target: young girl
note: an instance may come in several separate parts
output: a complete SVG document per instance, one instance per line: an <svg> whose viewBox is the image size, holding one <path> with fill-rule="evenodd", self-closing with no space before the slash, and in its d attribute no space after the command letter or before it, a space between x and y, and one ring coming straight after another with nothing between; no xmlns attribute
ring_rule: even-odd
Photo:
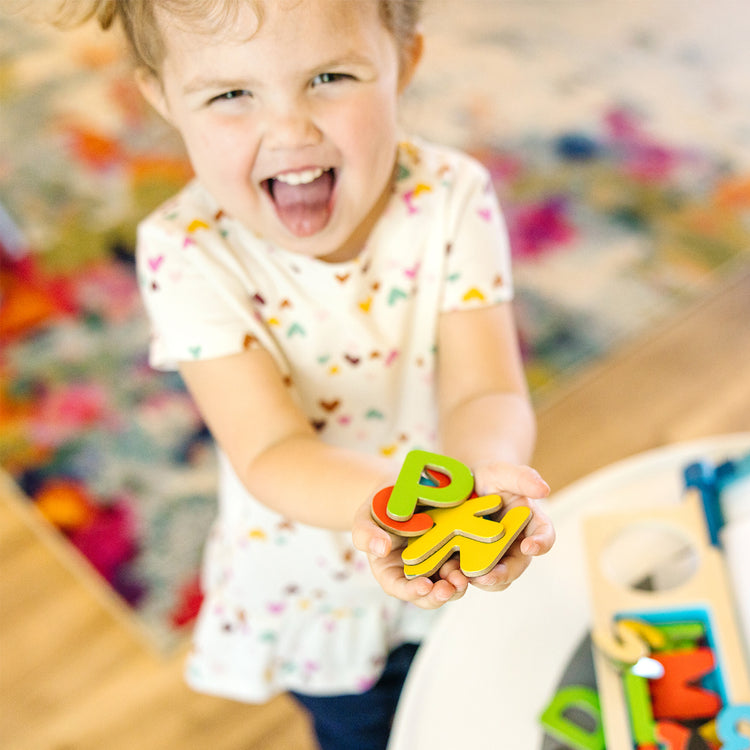
<svg viewBox="0 0 750 750"><path fill-rule="evenodd" d="M208 542L204 570L205 598L187 668L187 680L197 690L257 703L290 689L312 712L321 747L383 748L408 664L437 607L464 594L469 581L451 560L434 579L405 579L396 541L369 520L369 502L377 489L393 483L407 450L419 447L453 456L472 468L480 494L501 493L508 505L527 503L535 511L523 537L495 569L471 583L489 590L503 590L554 543L554 530L534 502L550 490L535 471L525 466L533 447L534 421L522 373L510 305L512 290L506 234L487 173L477 163L457 152L400 135L396 105L421 56L417 0L99 0L93 10L105 26L118 18L136 55L138 84L149 102L180 132L197 176L183 191L141 223L138 241L139 278L153 326L151 361L156 368L178 368L218 443L220 458L220 511Z"/></svg>

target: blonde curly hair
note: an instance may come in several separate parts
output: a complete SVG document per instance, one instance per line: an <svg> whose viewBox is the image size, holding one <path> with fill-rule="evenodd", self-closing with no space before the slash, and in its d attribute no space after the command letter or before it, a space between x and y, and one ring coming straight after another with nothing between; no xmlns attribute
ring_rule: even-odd
<svg viewBox="0 0 750 750"><path fill-rule="evenodd" d="M68 27L80 24L94 18L103 29L109 29L116 21L121 24L137 65L158 75L164 53L164 45L155 16L156 6L190 23L200 23L208 33L232 23L243 3L252 2L260 23L263 15L263 0L58 0L53 20L59 25ZM405 57L416 36L423 0L378 0L381 19L385 27L394 37L401 55Z"/></svg>

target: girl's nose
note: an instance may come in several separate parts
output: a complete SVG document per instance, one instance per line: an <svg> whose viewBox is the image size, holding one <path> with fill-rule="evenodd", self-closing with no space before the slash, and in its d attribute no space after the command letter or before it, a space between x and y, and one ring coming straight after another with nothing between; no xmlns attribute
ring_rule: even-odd
<svg viewBox="0 0 750 750"><path fill-rule="evenodd" d="M276 150L292 150L319 144L321 137L321 133L310 114L303 107L289 106L271 113L268 118L265 136L266 147Z"/></svg>

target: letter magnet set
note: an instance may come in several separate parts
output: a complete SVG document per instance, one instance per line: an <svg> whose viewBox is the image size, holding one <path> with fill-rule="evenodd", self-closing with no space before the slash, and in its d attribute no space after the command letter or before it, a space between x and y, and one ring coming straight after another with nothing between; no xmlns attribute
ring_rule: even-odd
<svg viewBox="0 0 750 750"><path fill-rule="evenodd" d="M592 639L599 705L590 712L602 721L596 732L580 732L578 742L567 747L614 750L750 750L750 687L748 643L750 628L748 609L750 564L750 457L716 467L701 461L686 468L683 500L676 504L584 518L583 532L593 614ZM722 500L734 483L745 488L732 496L731 506ZM732 544L733 564L730 572L726 560ZM729 532L741 529L743 541Z"/></svg>

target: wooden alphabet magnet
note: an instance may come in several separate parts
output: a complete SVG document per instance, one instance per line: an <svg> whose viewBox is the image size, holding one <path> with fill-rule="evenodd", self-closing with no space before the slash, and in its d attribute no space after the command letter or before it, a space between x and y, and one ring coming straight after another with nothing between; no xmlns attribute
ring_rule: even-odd
<svg viewBox="0 0 750 750"><path fill-rule="evenodd" d="M379 491L373 499L371 513L374 520L387 531L410 539L402 554L405 576L409 578L433 575L454 552L459 554L459 565L463 573L470 577L477 577L491 570L521 533L531 518L531 509L524 507L511 508L500 521L485 517L500 510L504 502L499 495L478 497L474 491L474 478L467 466L452 458L416 449L408 454L394 486Z"/></svg>
<svg viewBox="0 0 750 750"><path fill-rule="evenodd" d="M594 615L593 633L594 657L607 750L666 747L672 750L687 750L695 732L702 734L718 729L722 748L750 747L750 736L746 735L740 719L750 716L750 682L744 650L735 618L731 592L719 549L711 543L703 517L701 501L696 490L690 488L680 505L588 518L583 526ZM619 555L626 560L627 582L613 575L610 556L614 542L634 530L640 536L655 529L663 533L663 544L638 544L638 554ZM673 537L683 541L658 564L664 569L664 560L673 563L683 574L656 586L648 558L658 559ZM690 566L684 564L689 549Z"/></svg>

